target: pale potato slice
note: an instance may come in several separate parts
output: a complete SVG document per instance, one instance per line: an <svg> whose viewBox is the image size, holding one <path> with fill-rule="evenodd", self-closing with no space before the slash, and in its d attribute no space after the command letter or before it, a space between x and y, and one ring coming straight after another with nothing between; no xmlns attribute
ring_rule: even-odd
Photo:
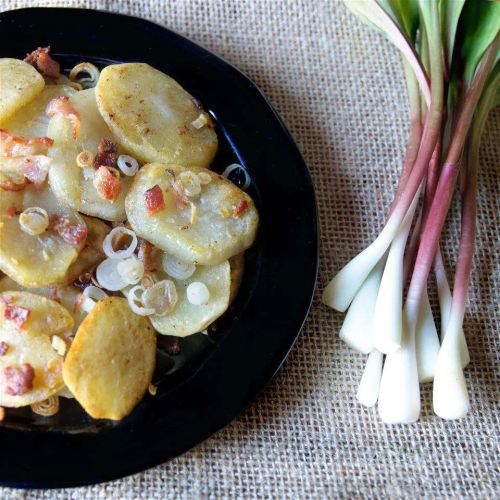
<svg viewBox="0 0 500 500"><path fill-rule="evenodd" d="M241 253L230 258L229 261L231 272L231 279L230 294L229 303L232 303L236 297L242 281L244 270L245 265L244 252Z"/></svg>
<svg viewBox="0 0 500 500"><path fill-rule="evenodd" d="M179 166L159 164L150 164L141 168L137 174L126 200L126 210L129 223L138 235L146 239L163 250L171 253L182 260L206 265L218 264L250 247L254 241L258 224L258 213L251 198L225 178L206 169L194 167L187 169ZM185 171L208 174L212 179L210 183L202 186L201 195L190 200L196 205L195 223L190 226L191 206L177 210L166 169L171 169L176 176ZM148 214L145 199L145 192L157 184L163 191L166 207L152 216ZM236 216L234 211L244 203L245 210Z"/></svg>
<svg viewBox="0 0 500 500"><path fill-rule="evenodd" d="M0 127L18 111L41 93L45 85L43 77L38 73L34 67L23 61L17 59L3 58L0 61Z"/></svg>
<svg viewBox="0 0 500 500"><path fill-rule="evenodd" d="M16 114L1 127L5 129L11 134L18 135L28 138L46 136L49 119L45 112L48 104L53 99L62 96L70 96L77 92L75 89L66 85L47 85L39 95L29 103L16 112Z"/></svg>
<svg viewBox="0 0 500 500"><path fill-rule="evenodd" d="M0 188L0 216L5 215L10 210L21 211L23 204L23 198L24 196L22 191L7 191ZM2 171L0 166L0 179L2 176ZM0 162L1 165L1 159Z"/></svg>
<svg viewBox="0 0 500 500"><path fill-rule="evenodd" d="M90 270L99 263L106 258L103 248L103 243L104 239L111 229L107 224L100 220L92 217L82 216L85 222L89 231L85 244L76 261L70 266L62 283L68 284L72 283L76 280L83 274Z"/></svg>
<svg viewBox="0 0 500 500"><path fill-rule="evenodd" d="M130 309L126 298L111 297L99 301L82 323L68 352L64 363L63 372L64 381L77 400L93 418L105 418L115 420L120 420L130 413L144 395L152 378L155 365L156 335L146 318L134 314Z"/></svg>
<svg viewBox="0 0 500 500"><path fill-rule="evenodd" d="M71 330L74 324L74 320L67 309L54 300L36 294L23 291L9 291L11 290L0 293L0 325L11 323L4 318L4 311L7 306L4 301L26 308L30 311L29 317L21 328L26 331L32 331L36 333L41 333L55 335L63 333Z"/></svg>
<svg viewBox="0 0 500 500"><path fill-rule="evenodd" d="M226 261L221 264L213 266L198 266L194 274L186 280L173 280L177 288L178 301L172 313L165 316L149 315L152 325L159 333L172 336L185 337L203 330L227 310L229 303L231 280L230 262ZM192 305L187 298L186 291L189 284L195 282L203 282L209 290L210 296L208 303L204 305ZM163 273L157 273L157 279L173 279Z"/></svg>
<svg viewBox="0 0 500 500"><path fill-rule="evenodd" d="M25 287L42 287L60 282L65 276L70 265L75 261L85 242L72 245L66 242L55 232L49 231L36 236L29 235L21 229L18 216L10 216L4 212L0 212L0 270ZM45 209L49 215L57 214L69 217L72 223L85 225L84 221L80 215L59 202L53 195L49 187L45 186L42 190L36 191L33 186L29 185L22 191L23 201L23 210L29 207L40 207Z"/></svg>
<svg viewBox="0 0 500 500"><path fill-rule="evenodd" d="M79 299L81 294L81 290L74 286L54 286L39 288L27 288L20 285L9 277L4 275L0 280L0 292L13 291L24 291L45 297L60 303L71 315L74 321L74 324L72 330L75 331L86 316L88 314L79 307Z"/></svg>
<svg viewBox="0 0 500 500"><path fill-rule="evenodd" d="M64 333L72 328L73 320L66 309L54 301L30 293L9 291L0 294L0 340L6 344L7 349L4 355L0 357L0 406L11 407L21 407L39 402L60 391L64 386L62 375L62 363L63 359L54 349L51 344L52 336ZM6 376L7 367L19 368L26 363L32 366L34 371L33 388L22 394L14 395L7 393L7 388L10 384ZM11 321L4 318L5 299L12 304L24 307L30 310L30 314L21 329L17 329Z"/></svg>
<svg viewBox="0 0 500 500"><path fill-rule="evenodd" d="M116 201L112 202L101 198L94 186L91 178L85 178L83 169L77 166L76 159L79 153L83 151L89 151L93 154L97 153L98 145L103 138L118 143L101 117L96 106L94 89L88 89L76 93L70 99L70 103L79 113L81 122L79 134L77 139L73 139L71 124L67 119L57 115L50 120L47 135L55 141L49 152L52 162L49 172L49 182L57 197L74 209L89 215L112 221L122 221L126 219L124 205L125 197L131 183L131 177L122 177L122 190Z"/></svg>
<svg viewBox="0 0 500 500"><path fill-rule="evenodd" d="M130 63L107 66L102 72L96 88L96 95L99 109L104 119L125 149L144 162L160 162L175 163L187 166L208 166L213 159L217 150L217 136L213 128L206 126L197 129L191 123L197 119L203 111L191 95L187 92L172 78L146 64L138 63Z"/></svg>

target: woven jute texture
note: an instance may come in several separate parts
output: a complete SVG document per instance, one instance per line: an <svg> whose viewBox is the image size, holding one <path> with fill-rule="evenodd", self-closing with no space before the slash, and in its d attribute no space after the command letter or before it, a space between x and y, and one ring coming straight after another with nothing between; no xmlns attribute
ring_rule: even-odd
<svg viewBox="0 0 500 500"><path fill-rule="evenodd" d="M377 235L392 197L406 141L408 115L404 79L399 58L392 47L353 18L338 0L259 1L255 0L67 0L0 0L2 10L31 6L75 6L109 10L147 18L171 28L208 47L247 73L265 92L284 119L301 148L314 178L321 220L321 269L318 293L302 336L282 371L258 399L228 427L186 455L154 469L112 483L71 490L17 492L6 489L0 490L1 498L280 498L499 498L500 492L498 420L499 320L499 165L500 113L495 113L489 120L482 147L478 223L478 244L465 324L472 360L466 371L472 406L469 416L459 421L445 422L432 415L430 389L423 390L423 416L416 425L384 426L373 409L362 408L354 398L365 357L352 352L337 337L343 316L322 306L318 297L331 275ZM449 226L442 242L449 269L456 256L458 228L456 223Z"/></svg>

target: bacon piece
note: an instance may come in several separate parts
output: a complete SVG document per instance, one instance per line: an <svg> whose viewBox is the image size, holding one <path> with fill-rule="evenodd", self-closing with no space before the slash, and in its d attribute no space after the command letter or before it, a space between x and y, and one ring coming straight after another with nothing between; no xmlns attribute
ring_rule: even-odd
<svg viewBox="0 0 500 500"><path fill-rule="evenodd" d="M153 245L149 242L141 238L139 241L138 259L143 262L145 271L153 271L156 269L156 265L155 260L153 254Z"/></svg>
<svg viewBox="0 0 500 500"><path fill-rule="evenodd" d="M118 158L117 147L113 142L107 139L103 138L100 142L98 146L98 151L93 163L94 168L97 169L102 166L108 166L112 167L116 166Z"/></svg>
<svg viewBox="0 0 500 500"><path fill-rule="evenodd" d="M17 214L17 208L15 204L11 204L5 211L4 213L6 217L12 218L16 216Z"/></svg>
<svg viewBox="0 0 500 500"><path fill-rule="evenodd" d="M166 172L169 177L170 184L173 192L174 201L177 209L181 209L186 207L191 204L189 199L185 193L182 185L176 178L174 173L171 169L167 169Z"/></svg>
<svg viewBox="0 0 500 500"><path fill-rule="evenodd" d="M0 129L0 156L12 157L17 156L27 156L41 154L45 154L49 148L53 145L53 140L47 137L38 137L29 139L11 134L6 129Z"/></svg>
<svg viewBox="0 0 500 500"><path fill-rule="evenodd" d="M7 352L9 348L9 346L6 342L2 341L0 343L0 356L4 356Z"/></svg>
<svg viewBox="0 0 500 500"><path fill-rule="evenodd" d="M24 60L28 63L35 67L39 73L46 77L57 79L60 75L60 64L56 61L50 56L50 46L43 48L39 47L34 51L28 54Z"/></svg>
<svg viewBox="0 0 500 500"><path fill-rule="evenodd" d="M165 209L165 202L164 198L163 193L160 186L157 184L149 189L144 193L144 198L149 217Z"/></svg>
<svg viewBox="0 0 500 500"><path fill-rule="evenodd" d="M233 217L237 218L241 216L248 208L249 204L248 200L244 199L238 205L233 207Z"/></svg>
<svg viewBox="0 0 500 500"><path fill-rule="evenodd" d="M6 382L5 392L12 396L16 396L24 394L33 388L33 382L35 374L33 367L29 363L25 363L20 367L8 366L4 368L4 375Z"/></svg>
<svg viewBox="0 0 500 500"><path fill-rule="evenodd" d="M32 182L37 190L42 186L46 179L48 174L49 166L52 160L48 157L43 155L34 155L26 158L25 162L21 165L20 170L29 181Z"/></svg>
<svg viewBox="0 0 500 500"><path fill-rule="evenodd" d="M117 199L120 194L122 186L122 182L118 175L114 175L112 171L110 171L110 167L100 166L94 175L93 184L101 197L106 200L113 202Z"/></svg>
<svg viewBox="0 0 500 500"><path fill-rule="evenodd" d="M49 225L50 230L55 232L68 244L76 245L84 241L88 234L88 230L87 226L83 224L73 223L71 221L67 216L57 214L53 214L50 218Z"/></svg>
<svg viewBox="0 0 500 500"><path fill-rule="evenodd" d="M69 120L72 126L72 134L74 139L78 138L80 127L80 116L78 112L71 104L68 96L63 96L52 99L47 106L46 111L46 115L51 118L56 115L60 115L64 118Z"/></svg>
<svg viewBox="0 0 500 500"><path fill-rule="evenodd" d="M28 318L30 314L30 310L24 307L20 306L10 303L5 303L4 316L5 320L12 321L18 330L22 330L24 324Z"/></svg>

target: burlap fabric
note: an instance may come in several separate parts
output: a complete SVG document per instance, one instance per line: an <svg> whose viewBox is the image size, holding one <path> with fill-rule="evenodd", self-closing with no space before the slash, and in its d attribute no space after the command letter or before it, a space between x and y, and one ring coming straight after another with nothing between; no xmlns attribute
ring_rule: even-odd
<svg viewBox="0 0 500 500"><path fill-rule="evenodd" d="M384 426L374 411L359 406L354 397L365 357L350 351L337 337L343 316L321 305L317 296L304 332L280 375L238 419L211 439L175 461L116 482L73 490L19 492L0 489L0 497L53 498L416 498L490 498L499 497L498 441L499 295L499 181L498 168L500 120L498 112L489 120L482 147L477 251L465 327L472 357L467 377L472 403L471 414L459 422L445 422L432 415L430 390L423 391L424 411L419 423L407 426ZM267 94L298 141L314 178L322 224L320 291L334 271L371 241L380 229L394 188L406 141L407 105L400 62L392 47L353 18L337 0L250 1L227 0L114 0L0 0L2 10L28 6L75 6L110 10L148 18L171 28L212 49L248 74ZM453 262L458 235L456 225L450 225L443 247L449 264Z"/></svg>

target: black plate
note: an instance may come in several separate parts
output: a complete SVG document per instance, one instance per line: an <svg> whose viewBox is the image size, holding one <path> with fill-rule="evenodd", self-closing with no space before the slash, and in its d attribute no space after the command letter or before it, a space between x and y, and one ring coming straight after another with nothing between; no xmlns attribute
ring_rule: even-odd
<svg viewBox="0 0 500 500"><path fill-rule="evenodd" d="M129 417L119 423L91 420L74 402L66 402L59 415L49 418L36 417L28 410L9 412L0 429L0 484L17 487L58 487L84 485L118 478L158 464L185 452L230 422L256 395L279 369L297 338L310 306L317 274L318 258L318 235L316 205L311 179L297 146L272 107L261 92L248 78L220 58L177 34L152 23L135 18L95 11L71 9L24 9L0 14L0 56L21 58L36 47L51 45L55 56L67 70L80 61L91 61L98 65L136 61L146 62L174 77L211 112L216 119L220 146L213 168L219 171L235 160L247 168L252 178L251 193L262 217L257 242L248 254L244 281L234 305L217 324L217 329L208 336L197 334L182 341L182 354L173 358L160 351L156 380L160 384L157 397L147 396Z"/></svg>

